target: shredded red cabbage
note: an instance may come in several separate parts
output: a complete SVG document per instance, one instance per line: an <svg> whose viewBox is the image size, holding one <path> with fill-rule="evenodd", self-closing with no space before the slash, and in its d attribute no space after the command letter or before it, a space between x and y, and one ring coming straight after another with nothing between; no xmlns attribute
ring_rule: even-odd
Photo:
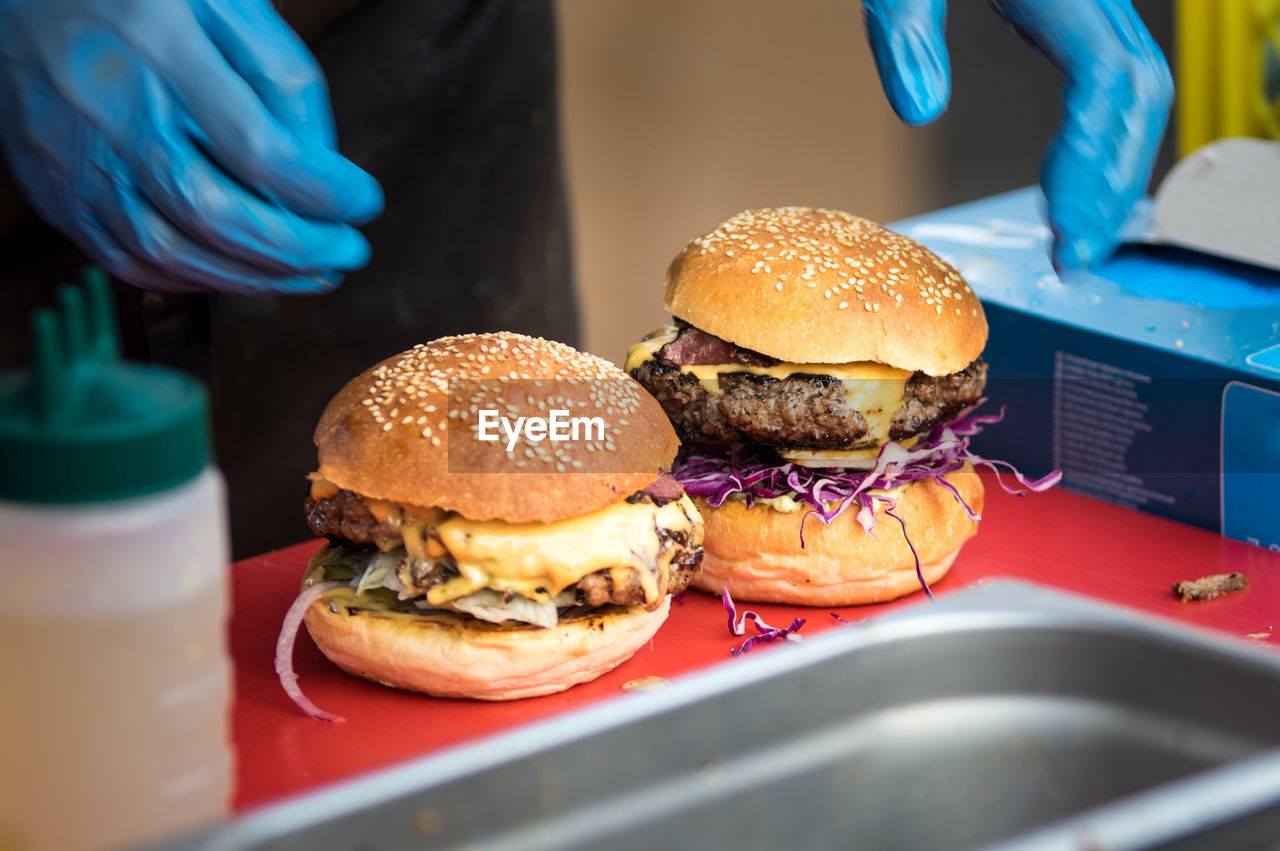
<svg viewBox="0 0 1280 851"><path fill-rule="evenodd" d="M902 517L894 512L897 503L890 500L885 509L885 514L897 521L901 528L906 542L913 556L917 578L927 597L932 601L934 598L927 581L923 574L922 565L918 553L910 536L905 522ZM971 508L967 505L956 491L952 488L952 494L966 510L972 518L977 518Z"/></svg>
<svg viewBox="0 0 1280 851"><path fill-rule="evenodd" d="M949 491L974 521L981 518L943 476L969 465L991 469L1002 489L1019 496L1046 490L1060 482L1061 470L1035 480L1027 479L1007 462L984 458L970 451L969 440L986 426L1003 420L1005 410L996 415L978 415L974 411L986 401L985 397L948 422L937 423L909 449L891 441L882 446L872 469L814 468L783 460L770 448L757 446L733 447L708 444L684 444L672 472L688 494L705 497L712 507L719 507L736 494L742 495L749 509L758 500L788 495L809 507L801 523L801 546L804 520L815 514L826 526L850 508L856 511L855 519L873 537L877 504L884 504L887 514L899 522L915 559L917 576L921 586L932 599L917 553L901 517L893 512L897 502L885 492L924 478L932 480ZM1001 475L999 467L1006 467L1021 487L1008 484Z"/></svg>
<svg viewBox="0 0 1280 851"><path fill-rule="evenodd" d="M722 588L722 602L728 614L728 627L731 635L742 636L746 633L745 625L748 620L752 621L759 634L752 636L730 652L735 657L747 652L759 643L767 643L780 639L799 641L802 637L797 634L806 621L800 617L795 618L789 626L784 628L773 627L769 625L754 611L746 611L739 617L727 588Z"/></svg>

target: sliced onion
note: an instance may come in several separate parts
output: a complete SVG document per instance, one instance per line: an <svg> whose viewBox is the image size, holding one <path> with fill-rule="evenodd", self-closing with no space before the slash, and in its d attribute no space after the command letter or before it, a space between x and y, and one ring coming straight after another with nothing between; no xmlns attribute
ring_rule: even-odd
<svg viewBox="0 0 1280 851"><path fill-rule="evenodd" d="M297 683L298 677L293 668L293 651L306 611L315 600L325 592L349 584L341 580L318 581L303 588L286 613L280 634L277 640L275 660L275 668L285 693L308 715L317 719L335 723L345 722L344 718L321 710L303 693Z"/></svg>

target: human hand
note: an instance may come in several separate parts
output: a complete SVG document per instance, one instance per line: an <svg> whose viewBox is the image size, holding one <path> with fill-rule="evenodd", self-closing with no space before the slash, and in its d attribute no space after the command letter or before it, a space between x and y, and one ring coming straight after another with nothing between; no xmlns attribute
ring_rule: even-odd
<svg viewBox="0 0 1280 851"><path fill-rule="evenodd" d="M337 286L342 273L366 264L370 247L355 227L380 213L383 199L377 181L335 152L335 135L325 83L312 56L266 0L0 0L0 141L16 179L39 213L117 276L144 287L174 291L213 290L249 294L318 292Z"/></svg>
<svg viewBox="0 0 1280 851"><path fill-rule="evenodd" d="M1133 205L1144 193L1172 103L1173 87L1168 65L1129 0L991 0L996 11L1060 70L1065 78L1063 124L1052 143L1040 175L1048 205L1049 220L1055 234L1054 261L1060 267L1085 267L1105 261L1116 249L1119 233ZM950 89L950 67L943 32L946 0L864 0L868 35L886 94L897 114L910 125L934 121L946 107Z"/></svg>

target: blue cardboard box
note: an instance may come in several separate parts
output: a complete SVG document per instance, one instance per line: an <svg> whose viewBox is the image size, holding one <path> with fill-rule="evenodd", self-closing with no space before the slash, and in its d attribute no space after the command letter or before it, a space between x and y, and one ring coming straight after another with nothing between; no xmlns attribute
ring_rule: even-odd
<svg viewBox="0 0 1280 851"><path fill-rule="evenodd" d="M974 441L978 453L1010 461L1029 476L1063 469L1063 487L1215 531L1280 552L1280 272L1168 247L1127 244L1113 261L1089 273L1069 273L1061 280L1049 263L1050 232L1043 217L1044 201L1038 188L1027 188L900 222L892 227L920 241L957 267L983 300L991 331L984 356L990 364L989 405L1006 407L1006 418Z"/></svg>

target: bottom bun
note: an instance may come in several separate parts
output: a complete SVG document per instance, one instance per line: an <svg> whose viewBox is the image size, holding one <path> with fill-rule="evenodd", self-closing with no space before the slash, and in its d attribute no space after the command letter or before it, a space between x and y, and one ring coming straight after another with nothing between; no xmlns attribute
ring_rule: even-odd
<svg viewBox="0 0 1280 851"><path fill-rule="evenodd" d="M828 525L803 510L784 514L761 504L748 509L743 501L731 500L714 509L700 496L695 500L705 522L703 568L692 584L699 589L718 594L726 587L735 600L817 606L855 605L888 601L920 589L914 558L899 523L878 504L873 538L858 523L852 510L844 512ZM895 514L902 518L918 554L925 579L931 584L944 577L964 542L976 533L978 525L947 489L931 480L920 480L896 494ZM968 464L962 469L945 477L977 515L983 510L984 492L980 478ZM799 539L803 522L804 548Z"/></svg>
<svg viewBox="0 0 1280 851"><path fill-rule="evenodd" d="M667 597L660 608L650 613L640 607L612 608L561 622L551 628L488 625L460 619L450 623L412 617L390 617L361 613L333 612L319 599L306 611L305 622L312 637L325 656L348 672L389 686L443 697L488 700L509 700L555 693L598 677L628 659L652 637L668 616L670 603Z"/></svg>

